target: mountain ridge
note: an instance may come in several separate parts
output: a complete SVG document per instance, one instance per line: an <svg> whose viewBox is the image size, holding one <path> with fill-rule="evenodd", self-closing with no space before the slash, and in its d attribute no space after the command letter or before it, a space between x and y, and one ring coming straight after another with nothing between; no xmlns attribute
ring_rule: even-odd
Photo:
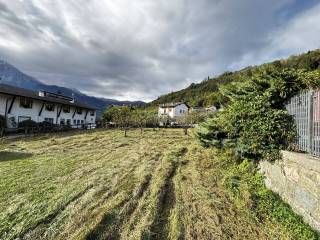
<svg viewBox="0 0 320 240"><path fill-rule="evenodd" d="M97 115L100 116L103 111L107 108L113 105L127 105L138 106L146 104L142 101L121 101L113 99L103 98L99 97L89 96L83 93L77 89L58 86L56 85L50 85L46 84L35 78L24 73L17 68L11 64L3 60L0 60L0 83L6 84L27 89L32 90L38 91L42 90L55 93L59 93L69 97L74 96L76 100L83 103L91 106L97 108Z"/></svg>

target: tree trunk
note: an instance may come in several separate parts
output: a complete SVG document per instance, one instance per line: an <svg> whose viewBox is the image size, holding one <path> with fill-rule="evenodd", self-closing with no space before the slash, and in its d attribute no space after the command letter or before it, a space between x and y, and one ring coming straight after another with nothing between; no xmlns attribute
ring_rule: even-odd
<svg viewBox="0 0 320 240"><path fill-rule="evenodd" d="M124 136L127 137L127 130L128 129L124 128Z"/></svg>
<svg viewBox="0 0 320 240"><path fill-rule="evenodd" d="M187 135L188 135L188 128L187 127L183 128L184 130L184 134Z"/></svg>
<svg viewBox="0 0 320 240"><path fill-rule="evenodd" d="M141 127L140 129L141 135L143 132L143 127Z"/></svg>

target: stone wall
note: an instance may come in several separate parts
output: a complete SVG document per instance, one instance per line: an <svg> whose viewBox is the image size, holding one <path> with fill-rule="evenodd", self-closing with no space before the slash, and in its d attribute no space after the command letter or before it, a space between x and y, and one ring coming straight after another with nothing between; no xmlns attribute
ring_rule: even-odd
<svg viewBox="0 0 320 240"><path fill-rule="evenodd" d="M306 154L282 151L283 159L274 163L263 161L260 164L260 170L265 176L265 182L268 188L279 194L285 202L289 204L295 212L302 216L306 222L316 230L320 231L320 158L316 158Z"/></svg>

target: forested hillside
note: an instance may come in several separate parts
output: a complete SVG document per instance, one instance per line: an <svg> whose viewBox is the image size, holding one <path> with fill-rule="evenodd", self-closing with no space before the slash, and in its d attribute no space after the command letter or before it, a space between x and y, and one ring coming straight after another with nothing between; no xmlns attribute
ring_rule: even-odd
<svg viewBox="0 0 320 240"><path fill-rule="evenodd" d="M263 72L267 68L273 68L277 69L288 68L302 69L311 70L320 69L320 49L312 51L296 56L292 56L287 59L279 60L268 63L258 66L251 66L235 72L227 72L217 77L205 80L198 84L192 84L185 89L175 92L164 95L160 97L151 103L151 105L156 105L167 102L178 102L183 101L187 102L190 106L205 106L214 105L218 106L224 103L225 101L224 97L220 94L218 90L220 85L223 85L231 82L232 81L241 81L246 78L251 76L256 73Z"/></svg>

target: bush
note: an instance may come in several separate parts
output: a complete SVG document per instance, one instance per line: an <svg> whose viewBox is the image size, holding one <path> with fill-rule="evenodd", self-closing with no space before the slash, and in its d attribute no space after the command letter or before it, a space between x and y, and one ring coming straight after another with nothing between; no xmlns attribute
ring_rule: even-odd
<svg viewBox="0 0 320 240"><path fill-rule="evenodd" d="M62 131L68 131L74 129L69 125L61 125L60 127Z"/></svg>
<svg viewBox="0 0 320 240"><path fill-rule="evenodd" d="M310 72L286 69L282 70L268 69L265 73L251 77L240 83L234 83L224 87L221 90L225 97L229 97L229 105L212 119L201 125L196 134L201 143L206 146L226 147L225 142L228 146L232 145L238 158L247 158L257 160L264 158L272 159L277 158L280 150L286 148L295 136L294 124L291 115L290 117L284 107L286 102L294 95L300 91L309 87L319 85L319 72Z"/></svg>
<svg viewBox="0 0 320 240"><path fill-rule="evenodd" d="M52 131L54 127L54 123L53 125L52 123L45 121L38 123L38 125L40 129L41 132Z"/></svg>
<svg viewBox="0 0 320 240"><path fill-rule="evenodd" d="M31 120L24 120L26 121L19 122L18 127L21 128L34 128L38 127L38 125L35 121Z"/></svg>
<svg viewBox="0 0 320 240"><path fill-rule="evenodd" d="M51 123L46 121L44 121L39 123L38 122L39 127L52 127L55 125Z"/></svg>

